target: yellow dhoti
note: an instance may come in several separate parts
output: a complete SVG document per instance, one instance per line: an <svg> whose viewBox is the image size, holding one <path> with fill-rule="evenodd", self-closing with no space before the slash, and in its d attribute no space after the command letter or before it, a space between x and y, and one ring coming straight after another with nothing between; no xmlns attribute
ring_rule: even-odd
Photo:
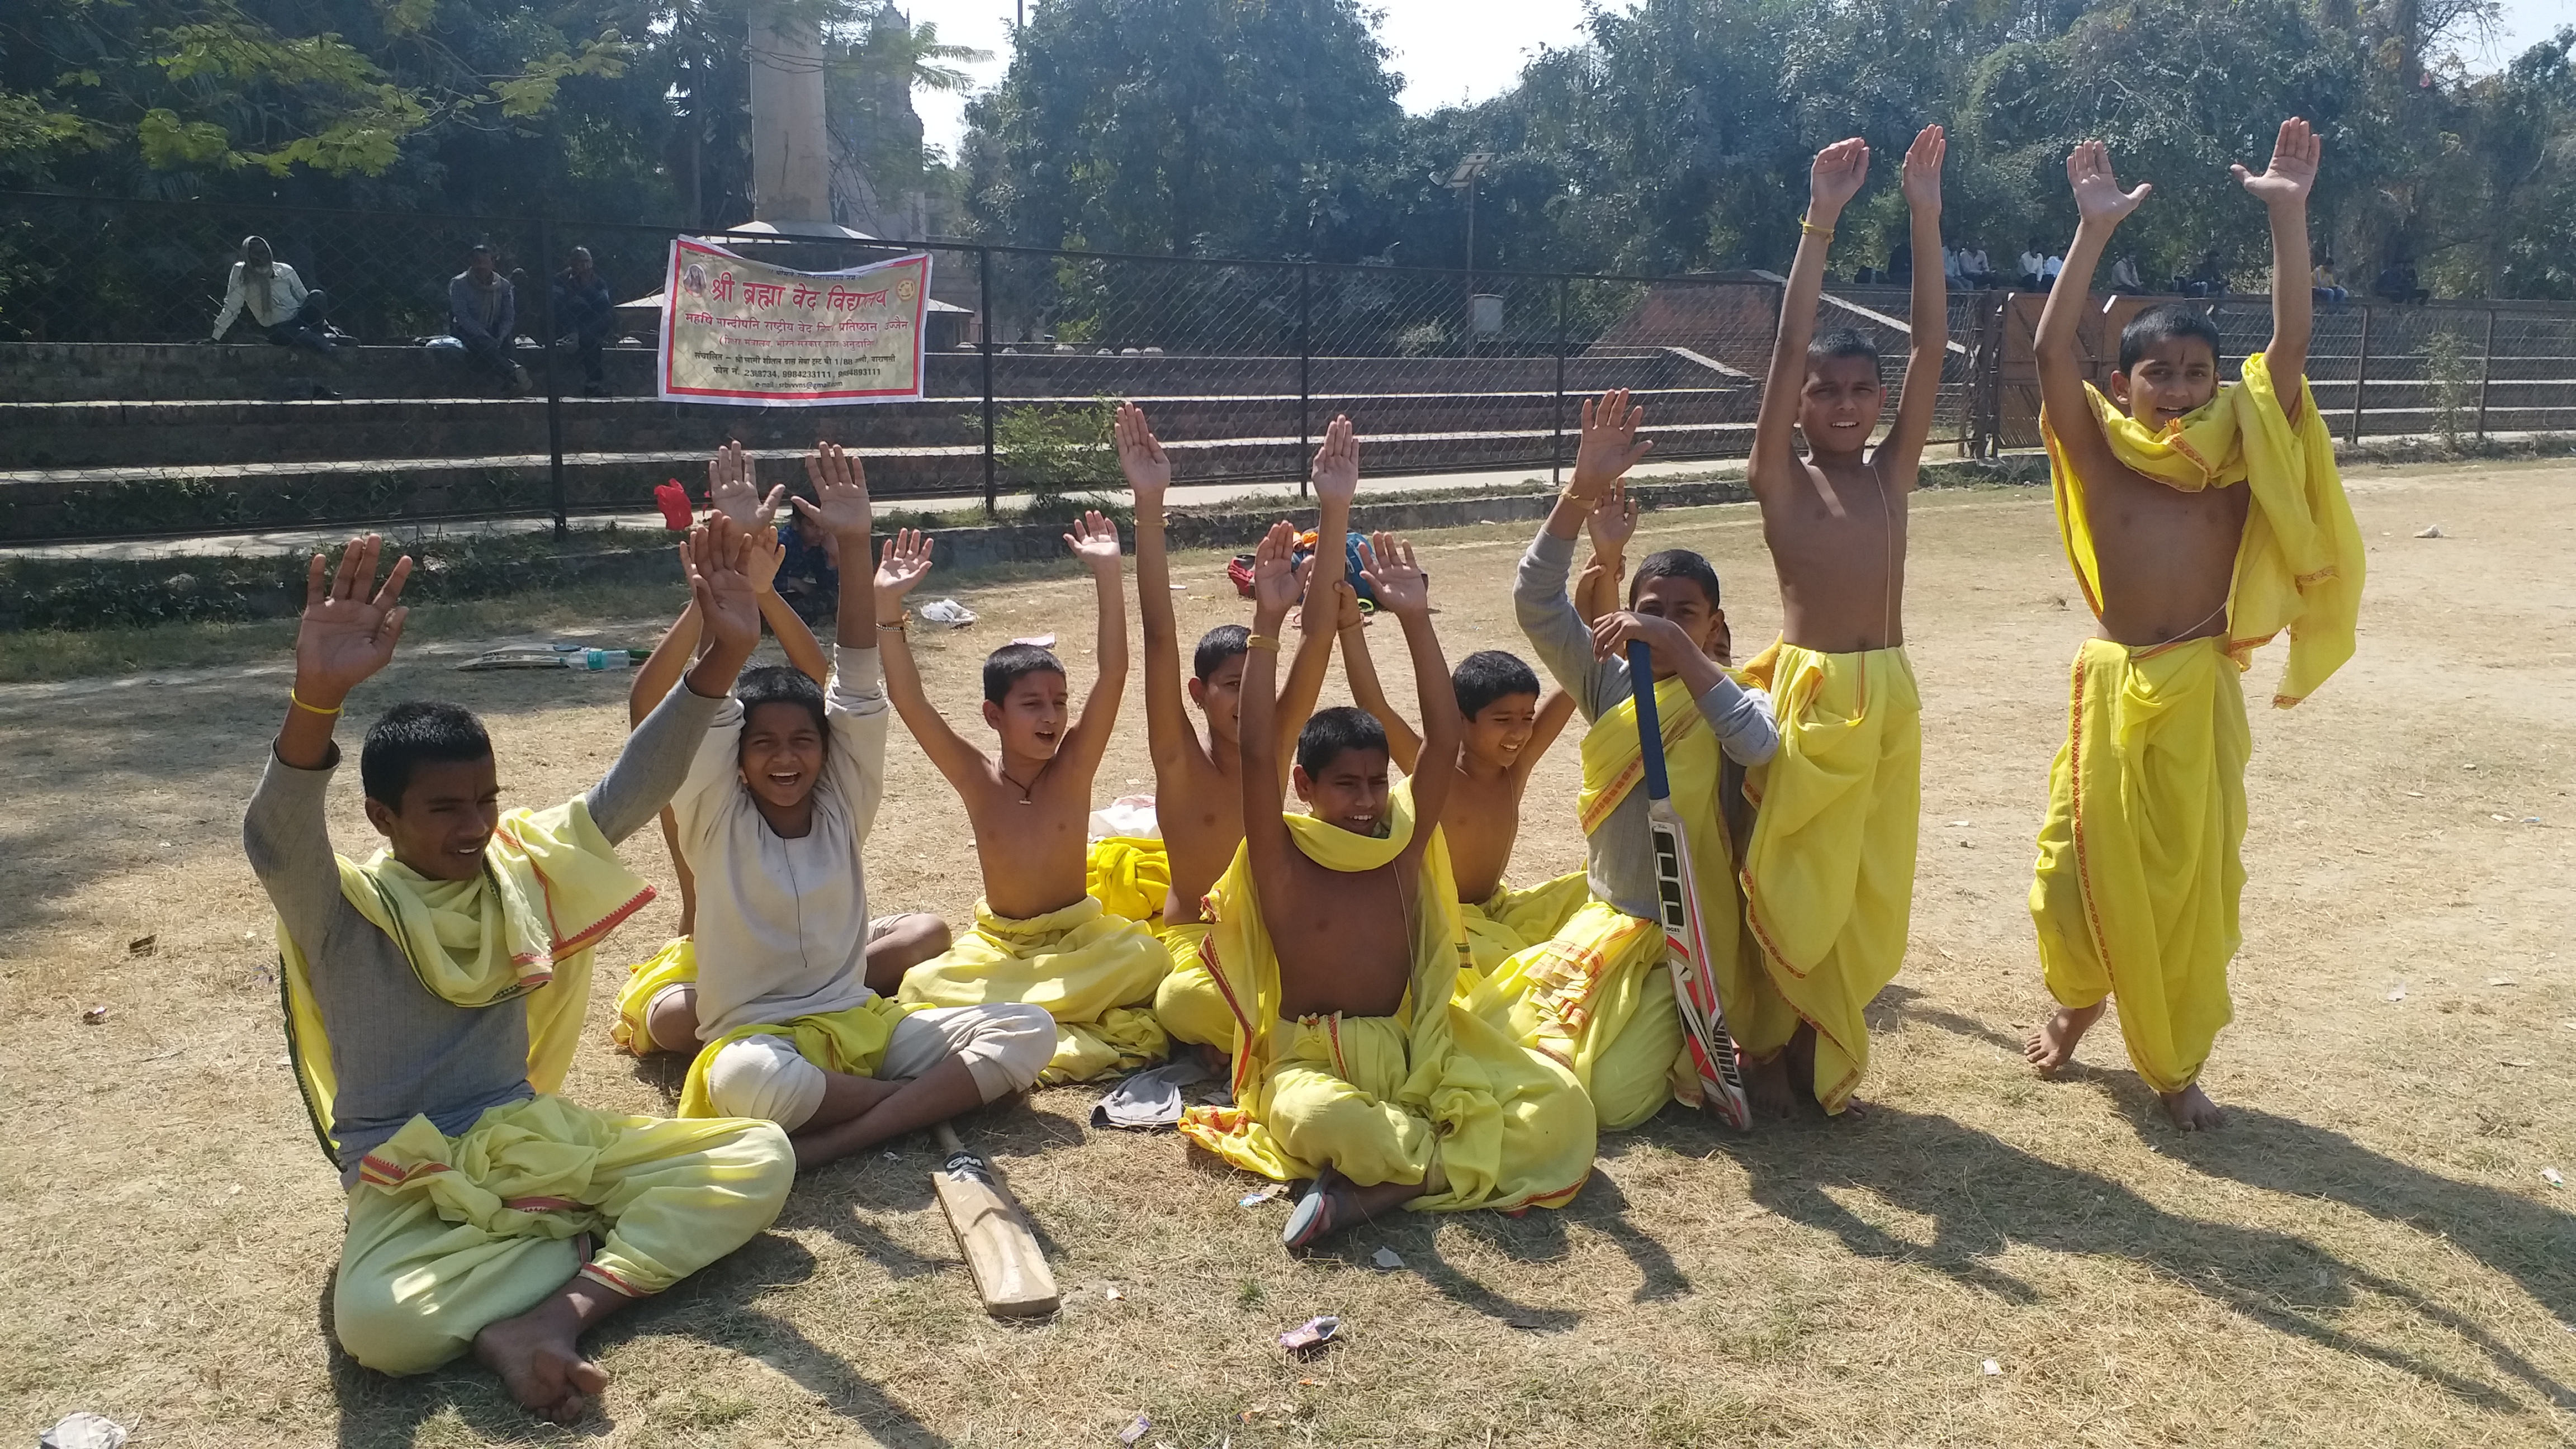
<svg viewBox="0 0 2576 1449"><path fill-rule="evenodd" d="M1101 902L1112 915L1150 924L1163 914L1170 887L1169 860L1164 842L1160 838L1116 836L1090 842L1086 852L1086 893Z"/></svg>
<svg viewBox="0 0 2576 1449"><path fill-rule="evenodd" d="M2244 877L2239 848L2247 825L2243 773L2251 750L2240 679L2220 640L2210 638L2144 651L2097 639L2085 642L2074 666L2068 740L2056 757L2030 901L2046 983L2061 1005L2082 1009L2116 995L2120 1026L2135 1070L2160 1092L2176 1093L2194 1083L2220 1029L2232 1018L2225 971L2240 943L2238 904Z"/></svg>
<svg viewBox="0 0 2576 1449"><path fill-rule="evenodd" d="M1461 914L1475 968L1481 974L1490 973L1511 956L1556 935L1590 898L1585 873L1579 870L1530 888L1519 890L1504 884L1482 903L1462 903Z"/></svg>
<svg viewBox="0 0 2576 1449"><path fill-rule="evenodd" d="M794 1159L785 1134L771 1123L730 1119L680 1121L599 1114L547 1095L493 1109L453 1140L419 1117L364 1158L349 1196L347 1233L334 1292L334 1331L361 1364L393 1375L426 1372L463 1354L483 1326L526 1312L578 1274L633 1297L655 1293L739 1247L773 1221L793 1181ZM585 1239L597 1240L585 1263Z"/></svg>
<svg viewBox="0 0 2576 1449"><path fill-rule="evenodd" d="M2133 1066L2158 1092L2176 1093L2195 1083L2218 1032L2232 1017L2224 972L2238 945L2245 804L2243 773L2251 751L2240 677L2254 649L2286 630L2292 639L2275 706L2295 706L2352 654L2364 571L2363 547L2333 461L2331 441L2304 390L2295 423L2284 409L2263 355L2246 359L2242 382L2154 434L2087 389L2112 451L2134 471L2183 491L2246 484L2252 500L2232 579L2226 635L2138 649L2101 639L2087 641L2075 660L2067 742L2057 755L2030 901L2045 979L2060 1004L2083 1008L2112 995ZM2099 569L2084 484L2044 418L2060 532L2086 599L2100 615Z"/></svg>
<svg viewBox="0 0 2576 1449"><path fill-rule="evenodd" d="M1770 687L1781 739L1773 760L1748 772L1746 791L1758 804L1741 871L1748 927L1770 983L1796 1015L1748 1022L1736 1030L1739 1042L1751 1057L1766 1058L1784 1046L1801 1018L1816 1030L1812 1093L1827 1113L1839 1113L1866 1072L1869 1051L1863 1010L1900 968L1907 938L1920 812L1920 700L1902 648L1827 655L1779 642L1746 669Z"/></svg>
<svg viewBox="0 0 2576 1449"><path fill-rule="evenodd" d="M1358 1185L1423 1183L1437 1162L1440 1187L1408 1203L1416 1211L1561 1206L1589 1175L1595 1143L1593 1113L1571 1071L1514 1041L1458 998L1465 949L1444 842L1435 835L1425 850L1418 899L1426 903L1415 938L1413 975L1395 1017L1280 1019L1278 962L1263 922L1247 856L1241 852L1211 895L1216 978L1229 1000L1243 1004L1234 1043L1234 1106L1190 1108L1180 1131L1237 1166L1281 1181L1310 1177L1328 1165ZM1385 867L1401 853L1414 827L1409 786L1397 789L1390 836L1366 838L1302 815L1286 817L1300 849L1329 869L1356 872Z"/></svg>
<svg viewBox="0 0 2576 1449"><path fill-rule="evenodd" d="M1039 1081L1049 1084L1100 1077L1156 1062L1168 1054L1168 1037L1152 1011L1157 988L1171 967L1167 948L1139 921L1109 914L1098 899L1087 897L1071 906L1023 921L997 917L979 900L974 925L946 954L912 968L904 978L897 1000L909 1007L956 1007L1015 1001L1044 1007L1056 1019L1059 1047Z"/></svg>
<svg viewBox="0 0 2576 1449"><path fill-rule="evenodd" d="M1157 934L1169 956L1171 971L1155 990L1154 1009L1157 1018L1173 1039L1231 1051L1238 1022L1234 1011L1202 954L1212 928L1205 922L1166 924Z"/></svg>

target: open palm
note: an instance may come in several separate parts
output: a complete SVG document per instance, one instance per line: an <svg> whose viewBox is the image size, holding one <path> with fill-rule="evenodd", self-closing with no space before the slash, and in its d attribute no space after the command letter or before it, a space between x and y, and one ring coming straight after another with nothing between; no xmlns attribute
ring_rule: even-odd
<svg viewBox="0 0 2576 1449"><path fill-rule="evenodd" d="M816 450L804 460L809 481L817 497L813 504L800 497L793 500L800 515L819 526L834 540L843 535L864 535L872 528L872 505L859 456L829 442L818 442Z"/></svg>
<svg viewBox="0 0 2576 1449"><path fill-rule="evenodd" d="M2107 145L2095 139L2078 144L2067 160L2067 172L2080 217L2085 222L2116 222L2136 209L2153 188L2145 183L2124 192L2117 183Z"/></svg>
<svg viewBox="0 0 2576 1449"><path fill-rule="evenodd" d="M1928 125L1921 130L1907 151L1902 164L1901 187L1905 199L1911 206L1938 209L1941 202L1941 173L1946 155L1946 133L1940 125Z"/></svg>
<svg viewBox="0 0 2576 1449"><path fill-rule="evenodd" d="M758 493L754 461L738 441L730 441L718 449L709 463L709 502L715 510L745 528L770 525L785 495L784 486L774 487L765 499Z"/></svg>
<svg viewBox="0 0 2576 1449"><path fill-rule="evenodd" d="M1257 614L1282 615L1297 604L1303 590L1303 581L1294 561L1295 532L1285 521L1274 524L1256 546L1253 570L1253 597Z"/></svg>
<svg viewBox="0 0 2576 1449"><path fill-rule="evenodd" d="M334 700L387 666L401 635L408 611L397 604L413 565L408 555L397 561L379 589L374 580L382 545L377 534L351 540L334 568L321 553L313 556L308 567L307 597L295 642L296 690L300 698Z"/></svg>
<svg viewBox="0 0 2576 1449"><path fill-rule="evenodd" d="M1596 552L1614 556L1620 553L1635 531L1639 509L1632 495L1621 485L1614 485L1593 508L1587 519L1587 527Z"/></svg>
<svg viewBox="0 0 2576 1449"><path fill-rule="evenodd" d="M2321 162L2322 142L2306 120L2294 116L2283 122L2277 135L2275 151L2266 170L2258 175L2239 163L2231 171L2248 193L2267 204L2303 201L2312 189Z"/></svg>
<svg viewBox="0 0 2576 1449"><path fill-rule="evenodd" d="M1063 536L1075 557L1096 573L1115 571L1120 566L1121 552L1120 539L1115 525L1095 509L1076 520L1071 531Z"/></svg>
<svg viewBox="0 0 2576 1449"><path fill-rule="evenodd" d="M1428 577L1419 567L1411 544L1389 533L1377 533L1362 548L1362 576L1370 583L1380 605L1399 616L1428 610Z"/></svg>
<svg viewBox="0 0 2576 1449"><path fill-rule="evenodd" d="M1159 500L1167 493L1171 478L1170 461L1163 447L1153 433L1142 410L1131 403L1122 402L1116 412L1113 424L1113 437L1121 467L1132 493L1141 500Z"/></svg>
<svg viewBox="0 0 2576 1449"><path fill-rule="evenodd" d="M717 639L746 648L756 644L761 632L760 595L777 567L778 544L772 532L763 551L756 546L757 534L721 514L691 530L685 555L692 592L710 634Z"/></svg>
<svg viewBox="0 0 2576 1449"><path fill-rule="evenodd" d="M1344 415L1336 415L1328 425L1326 435L1313 460L1311 482L1319 500L1346 502L1355 497L1359 476L1359 446L1350 420Z"/></svg>
<svg viewBox="0 0 2576 1449"><path fill-rule="evenodd" d="M1870 157L1868 144L1860 138L1849 138L1829 145L1818 153L1811 164L1811 195L1816 203L1830 212L1838 212L1858 193L1866 178Z"/></svg>
<svg viewBox="0 0 2576 1449"><path fill-rule="evenodd" d="M1596 500L1602 491L1625 474L1652 446L1650 439L1642 440L1636 436L1643 423L1643 408L1632 404L1627 389L1611 389L1596 400L1587 399L1582 406L1580 431L1572 490L1578 499Z"/></svg>
<svg viewBox="0 0 2576 1449"><path fill-rule="evenodd" d="M932 565L932 538L919 530L902 529L883 545L875 586L880 598L899 599L909 593L930 573Z"/></svg>

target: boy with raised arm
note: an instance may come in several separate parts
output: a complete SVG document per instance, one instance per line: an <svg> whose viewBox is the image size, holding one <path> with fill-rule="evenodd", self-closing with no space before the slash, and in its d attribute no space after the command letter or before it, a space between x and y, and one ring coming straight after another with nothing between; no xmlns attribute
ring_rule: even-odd
<svg viewBox="0 0 2576 1449"><path fill-rule="evenodd" d="M887 692L906 726L966 805L985 887L973 927L944 954L907 971L897 998L908 1007L962 1007L1014 1001L1044 1007L1056 1022L1056 1045L1041 1080L1051 1083L1095 1078L1162 1059L1169 1039L1153 1015L1152 1000L1171 958L1143 923L1109 913L1086 889L1086 841L1094 778L1116 722L1128 662L1119 545L1115 527L1094 511L1076 522L1064 541L1096 578L1098 675L1078 716L1069 715L1064 665L1045 647L1014 643L993 652L984 665L983 719L1000 736L998 758L963 740L927 698L909 647L904 599L931 572L931 539L907 529L886 543L873 590Z"/></svg>
<svg viewBox="0 0 2576 1449"><path fill-rule="evenodd" d="M1920 802L1920 703L1903 639L1902 600L1908 505L1937 400L1946 344L1946 303L1939 234L1942 128L1926 126L1905 155L1902 181L1915 257L1909 357L1893 425L1876 450L1868 446L1886 400L1878 356L1866 336L1845 330L1811 341L1833 225L1866 178L1868 146L1853 138L1819 152L1747 468L1781 586L1783 637L1746 669L1773 697L1781 739L1777 757L1750 775L1746 790L1760 805L1740 867L1749 929L1773 985L1796 1011L1784 1034L1769 1017L1737 1026L1752 1096L1772 1111L1801 1096L1838 1116L1867 1070L1865 1006L1900 968L1907 936ZM1806 458L1793 451L1792 426L1807 439Z"/></svg>
<svg viewBox="0 0 2576 1449"><path fill-rule="evenodd" d="M2305 206L2322 150L2307 122L2284 121L2266 171L2233 173L2270 214L2275 332L2266 351L2245 358L2241 383L2219 387L2217 332L2205 316L2177 305L2146 310L2125 327L2108 400L2087 381L2075 347L2090 278L2114 229L2150 190L2120 191L2102 143L2084 142L2067 161L2080 224L2034 340L2056 506L2070 561L2100 626L2074 660L2067 741L2056 756L2030 902L2045 979L2060 1008L2027 1043L2028 1059L2045 1074L2063 1066L2113 995L2131 1061L2184 1131L2218 1126L2222 1116L2198 1083L2216 1034L2232 1018L2225 971L2237 948L2249 735L2240 679L2253 650L2287 629L2292 639L2275 706L2297 705L2351 655L2363 579L2363 547L2303 374L2312 321Z"/></svg>
<svg viewBox="0 0 2576 1449"><path fill-rule="evenodd" d="M677 935L651 957L632 965L618 996L611 1036L616 1045L640 1056L663 1050L697 1051L695 920L696 880L672 807L660 811L660 822L682 901ZM951 937L943 920L926 913L907 913L870 921L865 945L870 987L884 994L894 991L904 970L947 949ZM716 450L708 469L710 506L748 531L770 532L779 506L788 499L786 484L776 485L765 498L758 492L752 459L736 440ZM693 599L634 675L629 697L630 729L651 714L691 662L701 641L701 624ZM760 590L761 618L777 638L794 672L818 686L831 675L831 666L807 624L778 593L773 576ZM824 443L806 461L807 476L819 492ZM753 671L769 684L755 691L766 694L788 685L766 670ZM754 730L746 740L767 740L769 736Z"/></svg>
<svg viewBox="0 0 2576 1449"><path fill-rule="evenodd" d="M840 601L833 661L823 686L792 666L750 669L714 716L673 804L684 856L700 867L698 933L663 952L675 984L660 987L637 1012L634 989L620 999L628 1040L691 1053L678 1115L760 1117L787 1129L801 1166L815 1166L1032 1085L1055 1048L1055 1026L1041 1007L1014 1003L909 1011L871 989L882 942L923 933L900 918L869 919L862 856L882 794L888 708L878 678L873 600L853 589ZM793 500L850 558L868 557L873 514L858 459L825 442L806 463L817 501Z"/></svg>
<svg viewBox="0 0 2576 1449"><path fill-rule="evenodd" d="M1587 627L1567 589L1576 541L1595 510L1624 508L1616 482L1648 447L1634 438L1643 416L1622 390L1585 403L1574 477L1520 562L1514 595L1516 617L1541 662L1592 725L1583 741L1579 817L1586 836L1588 898L1553 936L1507 959L1487 980L1519 1039L1569 1065L1590 1095L1603 1130L1642 1123L1677 1093L1697 1105L1699 1093L1667 967L1632 677L1625 648L1630 639L1648 640L1673 802L1686 821L1714 958L1708 964L1737 1033L1790 1014L1737 941L1738 902L1719 796L1725 759L1752 766L1770 759L1777 744L1767 696L1744 685L1709 656L1725 629L1718 576L1705 558L1686 550L1663 550L1640 562L1626 604Z"/></svg>
<svg viewBox="0 0 2576 1449"><path fill-rule="evenodd" d="M1233 1105L1189 1109L1180 1130L1236 1165L1281 1181L1313 1177L1314 1188L1291 1215L1282 1239L1294 1250L1383 1211L1562 1206L1588 1177L1595 1141L1591 1111L1571 1073L1476 1016L1457 995L1465 948L1439 818L1453 781L1461 722L1444 689L1447 673L1430 619L1427 584L1407 546L1380 533L1363 568L1383 607L1402 623L1426 706L1421 772L1390 791L1385 733L1366 712L1346 707L1318 711L1299 733L1293 785L1308 814L1283 815L1274 800L1276 635L1298 593L1289 527L1279 524L1255 555L1255 630L1240 689L1244 845L1207 899L1215 917L1209 954L1240 1020L1233 1045Z"/></svg>
<svg viewBox="0 0 2576 1449"><path fill-rule="evenodd" d="M1219 625L1197 641L1188 693L1208 722L1204 741L1183 710L1176 620L1172 606L1163 512L1171 465L1141 409L1122 402L1114 419L1116 445L1136 506L1136 564L1143 635L1145 697L1149 745L1155 772L1159 852L1138 841L1122 848L1161 856L1168 891L1154 906L1171 970L1155 991L1154 1014L1173 1038L1229 1050L1236 1021L1200 954L1209 930L1202 900L1233 858L1243 839L1241 753L1238 742L1239 689L1250 635L1241 625ZM1333 644L1327 589L1307 603L1299 650L1280 695L1276 729L1289 740L1315 707ZM1321 537L1343 536L1358 477L1358 445L1347 417L1336 416L1313 460L1312 481L1321 512ZM1274 747L1280 794L1286 789L1285 747Z"/></svg>
<svg viewBox="0 0 2576 1449"><path fill-rule="evenodd" d="M379 539L353 540L333 572L313 558L286 718L243 824L249 862L277 909L281 971L297 1085L347 1192L347 1229L333 1293L334 1334L358 1362L390 1374L425 1373L471 1350L527 1409L562 1423L578 1419L607 1378L580 1354L579 1335L636 1298L658 1292L737 1248L771 1223L793 1179L792 1151L774 1124L730 1119L675 1121L595 1113L555 1096L581 1033L595 944L653 896L617 859L613 845L649 823L684 775L700 735L758 638L757 545L722 517L694 528L684 546L693 594L712 638L707 651L587 794L545 811L501 810L492 746L475 716L451 703L397 703L368 730L360 766L368 820L389 842L363 865L332 854L324 800L341 755L332 734L350 691L386 667L403 629L407 557L374 589Z"/></svg>

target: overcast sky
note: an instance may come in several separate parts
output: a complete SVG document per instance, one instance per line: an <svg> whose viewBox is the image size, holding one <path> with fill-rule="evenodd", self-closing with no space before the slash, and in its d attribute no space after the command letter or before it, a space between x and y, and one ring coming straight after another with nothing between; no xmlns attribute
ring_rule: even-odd
<svg viewBox="0 0 2576 1449"><path fill-rule="evenodd" d="M1572 44L1584 19L1584 0L1378 0L1385 13L1381 34L1393 52L1393 69L1404 78L1402 105L1416 113L1492 96L1512 85L1526 57L1542 46ZM912 15L937 23L942 40L992 51L994 60L971 68L981 85L998 77L1006 63L1013 10L1009 0L911 0ZM2474 69L2491 69L2562 24L2576 24L2576 0L2502 0L2503 32L2487 53L2468 56ZM963 129L963 96L922 93L915 97L930 143L953 153Z"/></svg>

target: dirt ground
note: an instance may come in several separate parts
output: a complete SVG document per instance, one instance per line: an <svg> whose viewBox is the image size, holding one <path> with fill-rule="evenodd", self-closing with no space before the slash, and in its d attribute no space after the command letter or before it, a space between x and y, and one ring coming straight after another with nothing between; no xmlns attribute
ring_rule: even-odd
<svg viewBox="0 0 2576 1449"><path fill-rule="evenodd" d="M2043 1002L2024 900L2071 651L2087 629L2040 490L1926 494L1915 513L1909 631L1925 704L1925 805L1910 955L1876 1009L1868 1117L1733 1135L1674 1112L1602 1143L1599 1171L1568 1211L1384 1222L1303 1263L1278 1249L1282 1204L1237 1205L1255 1184L1159 1136L1091 1130L1092 1089L1064 1088L969 1120L1043 1230L1068 1304L1037 1327L985 1319L929 1192L926 1141L812 1174L770 1234L596 1337L614 1387L583 1430L534 1425L473 1365L401 1382L359 1370L329 1344L324 1320L342 1205L285 1072L268 911L238 848L238 817L286 699L286 661L0 689L0 1007L14 1025L0 1147L0 1437L20 1444L67 1411L96 1410L136 1429L138 1445L447 1446L588 1439L611 1445L1110 1445L1142 1414L1144 1447L1305 1446L2576 1443L2576 1201L2543 1171L2576 1172L2576 892L2570 884L2576 753L2576 468L2530 466L2354 475L2372 569L2359 657L2303 708L2257 712L2237 1012L2207 1079L2233 1124L2202 1139L2173 1133L2103 1027L2067 1078L2034 1081L2016 1045ZM624 678L451 673L463 645L419 650L353 701L353 726L393 698L436 692L484 713L514 801L544 804L586 788L621 742ZM956 802L900 730L869 864L875 900L966 916L977 880ZM1057 632L1082 684L1091 636L1066 573L957 590L983 622L924 645L934 696L964 711L982 653L1009 636ZM1523 531L1489 526L1423 538L1449 653L1519 645L1506 594ZM666 1110L677 1078L608 1049L608 988L669 929L673 896L610 940L570 1095L606 1109ZM1739 641L1768 638L1777 600L1749 509L1650 515L1637 549L1687 542L1718 560ZM1572 737L1541 765L1514 875L1534 880L1580 864ZM1241 614L1210 555L1182 559L1184 635ZM1151 788L1134 687L1098 794ZM1321 1312L1341 1314L1345 1339L1311 1364L1285 1361L1275 1335ZM344 851L371 849L351 771L335 790L333 830ZM601 620L597 639L644 642L651 620ZM628 854L649 879L670 878L650 832ZM2258 660L2249 695L2267 697L2278 651Z"/></svg>

